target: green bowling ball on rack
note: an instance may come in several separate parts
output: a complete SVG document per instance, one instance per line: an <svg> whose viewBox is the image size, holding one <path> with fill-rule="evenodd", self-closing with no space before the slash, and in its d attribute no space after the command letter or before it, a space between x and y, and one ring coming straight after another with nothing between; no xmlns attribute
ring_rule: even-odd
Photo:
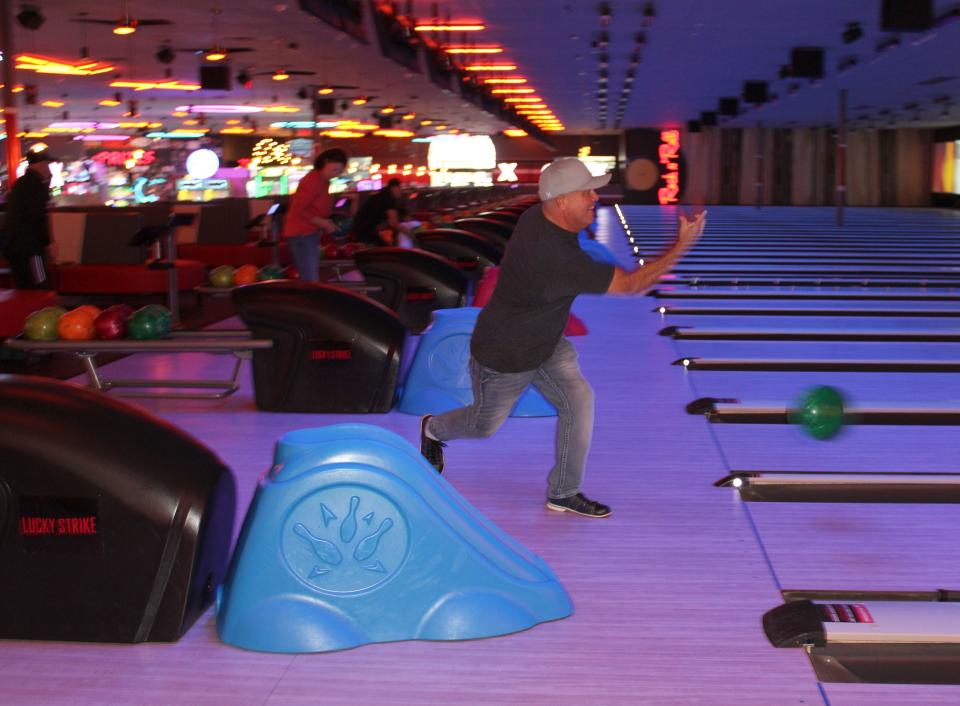
<svg viewBox="0 0 960 706"><path fill-rule="evenodd" d="M259 269L257 276L257 281L267 281L285 278L284 269L277 265L265 265Z"/></svg>
<svg viewBox="0 0 960 706"><path fill-rule="evenodd" d="M842 393L835 388L828 386L816 386L805 391L798 400L795 409L791 411L790 420L799 425L812 437L819 440L828 440L837 436L844 426L845 402Z"/></svg>
<svg viewBox="0 0 960 706"><path fill-rule="evenodd" d="M171 331L173 318L170 310L165 306L157 304L152 304L142 307L149 312L150 316L155 317L161 330L161 336L166 335Z"/></svg>
<svg viewBox="0 0 960 706"><path fill-rule="evenodd" d="M170 312L160 305L148 305L134 312L128 321L127 328L129 338L136 340L151 340L160 338L169 333L171 324Z"/></svg>

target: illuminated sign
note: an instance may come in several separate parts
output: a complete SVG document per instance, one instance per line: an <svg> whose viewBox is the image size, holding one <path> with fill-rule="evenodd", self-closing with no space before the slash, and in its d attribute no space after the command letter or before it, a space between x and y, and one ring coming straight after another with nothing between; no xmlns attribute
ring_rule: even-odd
<svg viewBox="0 0 960 706"><path fill-rule="evenodd" d="M191 178L201 180L208 179L214 175L219 168L220 164L219 158L212 150L206 149L199 149L194 151L187 157L186 164L187 173Z"/></svg>
<svg viewBox="0 0 960 706"><path fill-rule="evenodd" d="M578 155L577 153L578 158L582 158L590 156L591 152L591 146L583 146L578 149Z"/></svg>
<svg viewBox="0 0 960 706"><path fill-rule="evenodd" d="M680 136L679 130L667 130L660 133L661 144L658 149L659 161L664 171L660 176L664 183L657 191L658 202L662 205L677 203L680 190L679 162Z"/></svg>
<svg viewBox="0 0 960 706"><path fill-rule="evenodd" d="M128 161L133 160L135 166L145 166L154 162L156 158L156 152L153 150L134 150L130 151L105 151L97 152L89 158L93 161L98 162L107 166L125 166Z"/></svg>
<svg viewBox="0 0 960 706"><path fill-rule="evenodd" d="M518 180L516 173L517 163L499 163L498 166L500 172L497 178L497 182L514 182Z"/></svg>

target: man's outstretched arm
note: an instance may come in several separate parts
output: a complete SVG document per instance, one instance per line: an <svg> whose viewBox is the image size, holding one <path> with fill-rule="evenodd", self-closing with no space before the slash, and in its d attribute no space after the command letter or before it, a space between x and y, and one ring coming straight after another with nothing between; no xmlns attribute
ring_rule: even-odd
<svg viewBox="0 0 960 706"><path fill-rule="evenodd" d="M678 222L677 236L674 244L655 259L632 271L628 271L617 266L607 292L609 294L633 295L641 293L656 283L660 276L668 272L673 266L698 240L704 229L706 221L706 210L690 221L681 215Z"/></svg>

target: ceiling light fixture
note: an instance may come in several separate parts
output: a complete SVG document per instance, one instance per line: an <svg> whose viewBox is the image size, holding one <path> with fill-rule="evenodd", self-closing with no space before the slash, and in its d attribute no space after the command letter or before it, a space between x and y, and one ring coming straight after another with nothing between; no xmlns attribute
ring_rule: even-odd
<svg viewBox="0 0 960 706"><path fill-rule="evenodd" d="M136 32L137 24L137 20L130 18L122 18L112 30L114 34L122 36L131 34Z"/></svg>
<svg viewBox="0 0 960 706"><path fill-rule="evenodd" d="M15 69L33 71L40 74L87 76L100 74L113 71L117 68L113 65L95 61L85 60L79 63L71 63L37 55L22 54L17 56L15 60Z"/></svg>
<svg viewBox="0 0 960 706"><path fill-rule="evenodd" d="M202 87L198 84L182 84L175 80L158 82L132 81L117 80L110 83L109 86L117 88L130 88L135 91L154 90L168 90L191 91L199 90Z"/></svg>
<svg viewBox="0 0 960 706"><path fill-rule="evenodd" d="M485 25L477 23L463 23L459 24L453 23L445 23L443 24L431 24L415 25L414 30L418 32L433 32L437 31L452 32L482 31L486 28Z"/></svg>
<svg viewBox="0 0 960 706"><path fill-rule="evenodd" d="M517 69L517 66L513 64L478 64L464 67L464 70L474 72L499 71L513 71Z"/></svg>
<svg viewBox="0 0 960 706"><path fill-rule="evenodd" d="M447 53L457 55L470 54L500 54L505 50L501 47L496 47L491 46L487 47L447 47L443 50Z"/></svg>

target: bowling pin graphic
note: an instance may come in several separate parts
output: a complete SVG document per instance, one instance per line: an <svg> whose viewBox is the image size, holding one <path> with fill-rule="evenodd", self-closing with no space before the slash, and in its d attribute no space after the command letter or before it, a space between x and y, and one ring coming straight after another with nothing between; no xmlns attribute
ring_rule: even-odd
<svg viewBox="0 0 960 706"><path fill-rule="evenodd" d="M346 516L340 526L340 538L343 543L347 543L353 540L357 531L357 524L356 515L360 500L358 496L352 496L350 499L349 509Z"/></svg>
<svg viewBox="0 0 960 706"><path fill-rule="evenodd" d="M340 552L334 544L321 538L315 537L302 523L298 523L292 528L295 534L305 540L308 545L319 559L327 564L335 566L340 564L342 560L342 556Z"/></svg>
<svg viewBox="0 0 960 706"><path fill-rule="evenodd" d="M381 523L377 530L360 541L356 547L353 554L356 561L364 561L372 556L377 550L380 540L384 534L392 528L393 522L390 518L386 518Z"/></svg>

